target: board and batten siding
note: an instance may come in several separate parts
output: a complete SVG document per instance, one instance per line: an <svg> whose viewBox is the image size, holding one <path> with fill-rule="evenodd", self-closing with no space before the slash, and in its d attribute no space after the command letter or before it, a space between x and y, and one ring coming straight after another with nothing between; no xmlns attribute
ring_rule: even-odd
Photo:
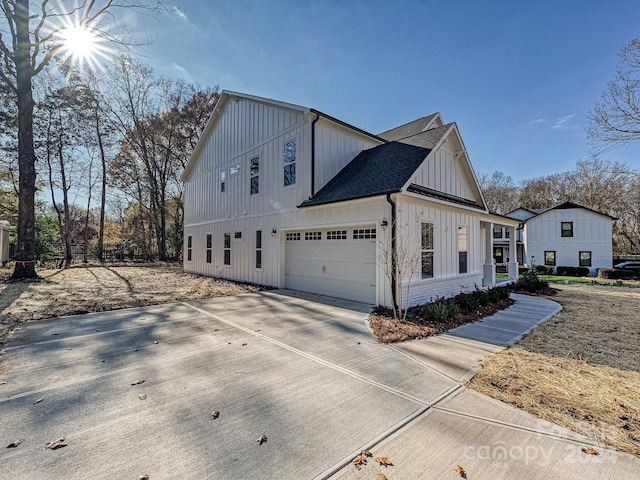
<svg viewBox="0 0 640 480"><path fill-rule="evenodd" d="M447 144L443 144L441 147L429 154L425 162L417 169L410 182L422 186L459 197L473 200L474 196L464 173L455 157L455 153Z"/></svg>
<svg viewBox="0 0 640 480"><path fill-rule="evenodd" d="M315 145L316 153L315 186L316 193L324 186L341 170L362 151L383 143L367 136L356 134L352 130L347 134L344 127L321 118L315 125Z"/></svg>
<svg viewBox="0 0 640 480"><path fill-rule="evenodd" d="M527 252L527 259L528 263L534 255L536 265L544 265L544 251L556 251L556 266L579 266L579 251L592 251L592 274L598 268L612 268L612 222L610 218L585 209L552 209L527 221L525 227L525 237ZM573 222L573 237L561 237L561 222Z"/></svg>
<svg viewBox="0 0 640 480"><path fill-rule="evenodd" d="M434 224L434 278L422 279L420 265L417 266L409 291L409 305L426 303L441 297L448 297L464 291L471 291L482 284L481 230L479 217L472 212L442 205L425 203L404 197L397 204L398 232L411 238L418 250L421 248L421 223L430 223ZM468 273L460 275L458 271L458 227L468 227ZM405 291L410 278L404 278L402 284ZM422 260L418 254L416 260L419 264Z"/></svg>

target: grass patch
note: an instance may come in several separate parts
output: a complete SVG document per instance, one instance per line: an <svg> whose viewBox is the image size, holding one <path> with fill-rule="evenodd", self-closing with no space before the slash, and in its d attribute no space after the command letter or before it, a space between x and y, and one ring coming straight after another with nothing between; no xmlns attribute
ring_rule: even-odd
<svg viewBox="0 0 640 480"><path fill-rule="evenodd" d="M511 348L486 358L478 375L469 383L469 387L523 409L534 415L566 427L617 449L640 456L640 353L637 348L640 340L640 290L585 284L559 284L553 299L564 307L561 312L537 328Z"/></svg>

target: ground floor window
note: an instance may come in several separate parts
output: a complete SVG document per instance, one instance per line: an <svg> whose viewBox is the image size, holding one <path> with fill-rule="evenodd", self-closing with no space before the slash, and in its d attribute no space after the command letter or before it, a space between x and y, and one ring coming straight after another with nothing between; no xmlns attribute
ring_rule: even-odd
<svg viewBox="0 0 640 480"><path fill-rule="evenodd" d="M231 233L225 233L224 236L224 265L231 265Z"/></svg>
<svg viewBox="0 0 640 480"><path fill-rule="evenodd" d="M256 235L255 268L257 269L261 269L262 267L262 231L256 231Z"/></svg>
<svg viewBox="0 0 640 480"><path fill-rule="evenodd" d="M422 278L433 278L434 274L434 230L432 223L421 223L421 266Z"/></svg>
<svg viewBox="0 0 640 480"><path fill-rule="evenodd" d="M187 238L187 261L192 261L192 237L190 234Z"/></svg>
<svg viewBox="0 0 640 480"><path fill-rule="evenodd" d="M458 227L458 252L459 274L464 274L468 273L468 236L467 227Z"/></svg>
<svg viewBox="0 0 640 480"><path fill-rule="evenodd" d="M544 254L544 265L547 266L555 266L556 264L556 252L554 251L545 251Z"/></svg>
<svg viewBox="0 0 640 480"><path fill-rule="evenodd" d="M592 252L590 251L580 251L579 254L579 266L587 267L591 267L592 265Z"/></svg>
<svg viewBox="0 0 640 480"><path fill-rule="evenodd" d="M207 233L206 238L206 263L212 263L212 235Z"/></svg>

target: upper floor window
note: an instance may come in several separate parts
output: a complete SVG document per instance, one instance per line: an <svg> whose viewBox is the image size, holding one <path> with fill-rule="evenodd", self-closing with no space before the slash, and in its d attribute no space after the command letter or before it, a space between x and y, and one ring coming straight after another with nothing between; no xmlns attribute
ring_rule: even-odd
<svg viewBox="0 0 640 480"><path fill-rule="evenodd" d="M502 228L500 227L493 227L493 238L496 239L502 238Z"/></svg>
<svg viewBox="0 0 640 480"><path fill-rule="evenodd" d="M237 164L230 167L230 174L231 176L235 175L239 173L241 168L240 164Z"/></svg>
<svg viewBox="0 0 640 480"><path fill-rule="evenodd" d="M226 171L223 170L220 174L220 189L221 193L224 193L226 189Z"/></svg>
<svg viewBox="0 0 640 480"><path fill-rule="evenodd" d="M573 229L573 222L561 222L561 237L572 237L574 236Z"/></svg>
<svg viewBox="0 0 640 480"><path fill-rule="evenodd" d="M250 195L254 195L259 193L259 184L260 166L259 157L255 157L250 160Z"/></svg>
<svg viewBox="0 0 640 480"><path fill-rule="evenodd" d="M284 186L292 185L296 183L296 139L294 139L289 141L284 144L283 154L284 176Z"/></svg>
<svg viewBox="0 0 640 480"><path fill-rule="evenodd" d="M421 223L421 264L422 278L433 278L434 274L434 225L431 223Z"/></svg>

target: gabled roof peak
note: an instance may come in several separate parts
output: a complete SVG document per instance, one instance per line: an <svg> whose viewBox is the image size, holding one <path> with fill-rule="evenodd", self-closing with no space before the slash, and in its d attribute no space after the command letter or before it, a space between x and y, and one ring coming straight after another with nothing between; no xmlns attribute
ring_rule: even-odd
<svg viewBox="0 0 640 480"><path fill-rule="evenodd" d="M444 125L444 122L439 112L437 112L420 118L399 126L381 133L378 136L389 141L397 141Z"/></svg>

